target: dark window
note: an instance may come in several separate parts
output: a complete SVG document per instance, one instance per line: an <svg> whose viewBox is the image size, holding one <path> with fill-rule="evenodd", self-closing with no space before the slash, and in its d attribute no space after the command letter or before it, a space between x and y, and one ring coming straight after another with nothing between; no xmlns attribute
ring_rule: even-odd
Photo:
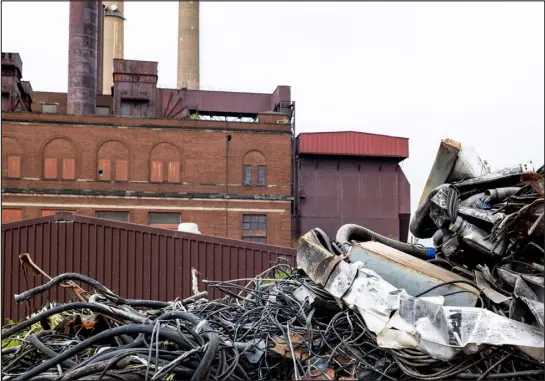
<svg viewBox="0 0 545 381"><path fill-rule="evenodd" d="M266 231L266 215L243 215L243 231L246 230L252 230L254 231L259 230Z"/></svg>
<svg viewBox="0 0 545 381"><path fill-rule="evenodd" d="M266 219L266 215L243 215L242 222L242 240L259 243L266 243L267 228Z"/></svg>
<svg viewBox="0 0 545 381"><path fill-rule="evenodd" d="M250 165L244 165L244 185L251 185L252 183L252 166Z"/></svg>
<svg viewBox="0 0 545 381"><path fill-rule="evenodd" d="M181 221L181 217L179 213L150 212L148 215L148 223L151 225L178 225Z"/></svg>
<svg viewBox="0 0 545 381"><path fill-rule="evenodd" d="M123 212L101 211L97 211L95 215L98 219L99 218L116 221L124 222L128 222L129 220L129 213L127 212Z"/></svg>
<svg viewBox="0 0 545 381"><path fill-rule="evenodd" d="M266 179L265 172L265 166L258 165L257 168L257 185L265 185L266 183L265 177Z"/></svg>
<svg viewBox="0 0 545 381"><path fill-rule="evenodd" d="M242 240L245 241L258 243L265 244L267 243L267 241L265 237L242 237Z"/></svg>

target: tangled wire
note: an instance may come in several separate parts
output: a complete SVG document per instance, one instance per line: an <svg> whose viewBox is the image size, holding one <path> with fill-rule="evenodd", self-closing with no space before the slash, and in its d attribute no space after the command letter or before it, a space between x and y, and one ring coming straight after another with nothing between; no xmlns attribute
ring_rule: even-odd
<svg viewBox="0 0 545 381"><path fill-rule="evenodd" d="M486 379L524 380L543 379L544 366L514 347L490 347L472 355L464 355L451 362L443 362L413 349L393 350L379 347L375 336L367 327L359 314L346 308L304 274L285 263L280 262L254 279L206 282L210 286L223 291L227 296L219 300L207 301L205 292L184 300L170 302L123 299L96 281L79 274L62 274L46 284L17 296L17 300L24 301L66 280L83 282L98 291L85 302L74 302L48 308L22 322L4 327L2 331L2 380L25 380L35 378L57 380L129 380L136 379L169 380L175 379L246 380L294 379L379 380L420 379L424 380L457 379L481 380Z"/></svg>

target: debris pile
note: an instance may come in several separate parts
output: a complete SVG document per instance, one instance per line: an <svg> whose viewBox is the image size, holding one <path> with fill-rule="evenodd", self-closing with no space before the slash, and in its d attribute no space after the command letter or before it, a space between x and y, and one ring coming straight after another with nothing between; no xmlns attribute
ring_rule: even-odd
<svg viewBox="0 0 545 381"><path fill-rule="evenodd" d="M501 315L544 329L544 219L544 166L533 172L532 163L525 163L493 172L479 173L479 166L469 166L459 143L447 140L442 143L428 182L429 188L425 190L410 227L411 233L418 238L432 238L437 257L430 262L474 281L490 302L486 307Z"/></svg>
<svg viewBox="0 0 545 381"><path fill-rule="evenodd" d="M543 167L534 173L527 165L481 174L465 160L463 153L453 142L444 141L422 200L411 224L411 232L418 238L433 238L434 247L399 242L357 225L342 226L333 241L318 227L301 237L296 266L280 261L256 278L227 281L203 281L226 294L225 298L209 301L194 283L194 297L171 302L125 299L90 277L70 272L51 278L34 265L27 255L20 260L50 280L45 284L14 296L19 304L56 286L71 288L77 301L48 307L24 320L2 328L2 380L50 379L61 380L136 379L169 380L175 379L246 380L294 379L299 380L394 380L405 379L436 380L447 379L542 380L544 373L543 303L544 293Z"/></svg>
<svg viewBox="0 0 545 381"><path fill-rule="evenodd" d="M21 303L57 285L72 287L82 301L50 306L24 321L4 327L2 331L2 380L53 379L57 380L136 379L168 380L181 379L248 380L252 379L347 380L412 379L435 380L452 378L463 379L543 379L543 363L535 358L535 352L543 351L543 336L538 337L532 327L522 324L505 337L511 345L481 345L448 360L424 352L400 334L392 335L395 329L380 330L384 309L384 292L389 292L392 298L403 296L401 306L408 296L397 292L372 271L346 261L346 255L335 255L322 247L314 230L304 237L298 255L299 268L292 268L288 263L279 263L255 278L230 281L207 281L207 285L223 290L227 297L209 302L205 291L187 299L170 302L124 299L93 279L74 273L61 274L45 284L15 296L15 300ZM343 298L334 295L345 286L350 289ZM348 267L350 274L358 273L358 280L352 282L345 272ZM75 282L85 284L95 292L83 291ZM390 335L378 337L376 332L389 331ZM523 340L527 354L517 346Z"/></svg>

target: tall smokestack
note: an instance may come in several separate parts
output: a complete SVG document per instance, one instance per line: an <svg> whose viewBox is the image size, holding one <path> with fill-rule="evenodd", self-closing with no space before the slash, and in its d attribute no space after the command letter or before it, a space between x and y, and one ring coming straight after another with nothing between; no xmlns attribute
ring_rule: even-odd
<svg viewBox="0 0 545 381"><path fill-rule="evenodd" d="M97 66L96 87L97 95L103 94L103 62L104 40L104 16L105 8L101 0L96 0L98 3L98 30L97 53Z"/></svg>
<svg viewBox="0 0 545 381"><path fill-rule="evenodd" d="M67 110L67 114L84 115L94 115L96 110L97 63L99 2L95 0L70 1L69 47Z"/></svg>
<svg viewBox="0 0 545 381"><path fill-rule="evenodd" d="M124 1L104 1L105 8L104 29L103 69L103 83L102 90L103 94L111 94L113 84L113 59L124 59Z"/></svg>
<svg viewBox="0 0 545 381"><path fill-rule="evenodd" d="M178 57L177 88L186 88L194 90L198 90L200 81L199 66L199 1L179 1L178 47Z"/></svg>

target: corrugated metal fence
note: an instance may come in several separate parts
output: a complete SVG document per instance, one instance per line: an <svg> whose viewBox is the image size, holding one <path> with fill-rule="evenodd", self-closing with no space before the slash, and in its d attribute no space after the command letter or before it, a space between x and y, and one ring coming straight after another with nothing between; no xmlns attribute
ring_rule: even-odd
<svg viewBox="0 0 545 381"><path fill-rule="evenodd" d="M286 257L294 266L296 253L294 249L174 231L57 212L55 215L6 224L2 226L2 325L7 317L14 320L22 319L28 312L28 304L15 305L13 295L48 281L42 276L28 275L27 281L19 261L19 253L29 253L33 261L51 277L66 272L78 272L96 279L115 292L126 298L141 298L167 301L192 295L191 278L191 267L199 271L199 291L208 290L210 298L223 297L222 293L203 284L202 280L227 280L253 277L271 266L280 257ZM48 301L64 302L72 298L71 292L64 288L54 287L50 291L31 299L30 309L40 308Z"/></svg>

